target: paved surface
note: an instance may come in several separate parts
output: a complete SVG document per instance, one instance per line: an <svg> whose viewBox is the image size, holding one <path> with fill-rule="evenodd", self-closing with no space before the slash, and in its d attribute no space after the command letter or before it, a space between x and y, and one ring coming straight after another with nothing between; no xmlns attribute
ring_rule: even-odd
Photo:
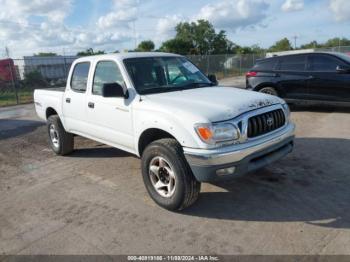
<svg viewBox="0 0 350 262"><path fill-rule="evenodd" d="M223 86L235 87L240 88L245 88L246 86L246 80L244 76L241 76L237 77L226 78L219 80L219 84Z"/></svg>
<svg viewBox="0 0 350 262"><path fill-rule="evenodd" d="M300 110L292 115L298 126L295 152L268 168L227 183L203 186L200 198L196 205L182 213L167 212L154 204L145 192L140 173L140 160L126 153L81 138L77 139L77 150L70 157L56 157L47 146L45 128L35 117L32 105L0 109L0 254L209 254L350 254L350 112L308 112Z"/></svg>

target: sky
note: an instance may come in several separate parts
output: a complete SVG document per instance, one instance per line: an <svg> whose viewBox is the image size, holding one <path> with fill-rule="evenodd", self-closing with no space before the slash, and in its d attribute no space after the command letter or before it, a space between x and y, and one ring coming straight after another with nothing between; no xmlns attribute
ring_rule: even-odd
<svg viewBox="0 0 350 262"><path fill-rule="evenodd" d="M345 37L350 38L350 0L195 0L57 0L0 0L0 56L5 56L5 46L10 52L10 57L17 58L39 52L54 52L60 54L70 55L90 47L108 52L134 49L137 44L144 40L153 40L158 48L163 41L175 36L175 24L185 21L189 22L201 19L209 20L217 30L225 30L229 39L237 44L250 46L256 44L265 48L270 46L279 39L286 37L294 44L295 36L298 45L315 40L321 42L334 37Z"/></svg>

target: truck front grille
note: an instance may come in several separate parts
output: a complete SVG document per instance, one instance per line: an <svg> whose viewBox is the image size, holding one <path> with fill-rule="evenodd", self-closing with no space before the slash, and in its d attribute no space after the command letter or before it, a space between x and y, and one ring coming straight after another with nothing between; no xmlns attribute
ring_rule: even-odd
<svg viewBox="0 0 350 262"><path fill-rule="evenodd" d="M248 138L252 138L257 137L275 130L285 125L285 121L286 121L285 115L282 109L272 111L251 117L248 122Z"/></svg>

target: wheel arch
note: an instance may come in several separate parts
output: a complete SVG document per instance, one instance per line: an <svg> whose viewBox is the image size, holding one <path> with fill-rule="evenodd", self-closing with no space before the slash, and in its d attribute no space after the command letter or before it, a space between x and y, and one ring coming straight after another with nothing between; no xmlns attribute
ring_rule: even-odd
<svg viewBox="0 0 350 262"><path fill-rule="evenodd" d="M142 156L142 154L146 147L153 142L160 139L169 138L173 139L177 141L179 141L173 135L166 131L162 129L158 128L149 128L145 130L141 133L141 134L138 141L138 148L137 146L139 156Z"/></svg>
<svg viewBox="0 0 350 262"><path fill-rule="evenodd" d="M265 82L267 83L262 83L258 85L254 88L254 91L258 91L262 89L263 88L267 87L271 87L275 89L277 91L278 91L278 87L275 83L269 82Z"/></svg>
<svg viewBox="0 0 350 262"><path fill-rule="evenodd" d="M283 97L284 93L282 91L279 87L278 84L271 82L265 82L267 83L262 83L256 87L255 86L254 91L257 91L258 92L263 88L269 87L274 88L277 93L279 97Z"/></svg>
<svg viewBox="0 0 350 262"><path fill-rule="evenodd" d="M50 107L49 106L46 110L45 115L46 115L46 119L47 119L51 116L54 115L58 115L58 113L54 108Z"/></svg>

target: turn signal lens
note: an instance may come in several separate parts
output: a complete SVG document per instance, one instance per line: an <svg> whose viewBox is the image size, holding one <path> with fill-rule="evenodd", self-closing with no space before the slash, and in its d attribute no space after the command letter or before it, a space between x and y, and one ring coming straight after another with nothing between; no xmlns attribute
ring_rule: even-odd
<svg viewBox="0 0 350 262"><path fill-rule="evenodd" d="M209 128L205 127L199 127L198 130L198 132L201 138L206 141L211 139L213 137L213 133L212 132Z"/></svg>
<svg viewBox="0 0 350 262"><path fill-rule="evenodd" d="M210 124L206 123L208 124L199 124L195 125L195 128L199 137L200 137L202 141L208 144L213 144L230 141L237 140L239 137L239 132L237 128L233 125L229 123L220 123Z"/></svg>

